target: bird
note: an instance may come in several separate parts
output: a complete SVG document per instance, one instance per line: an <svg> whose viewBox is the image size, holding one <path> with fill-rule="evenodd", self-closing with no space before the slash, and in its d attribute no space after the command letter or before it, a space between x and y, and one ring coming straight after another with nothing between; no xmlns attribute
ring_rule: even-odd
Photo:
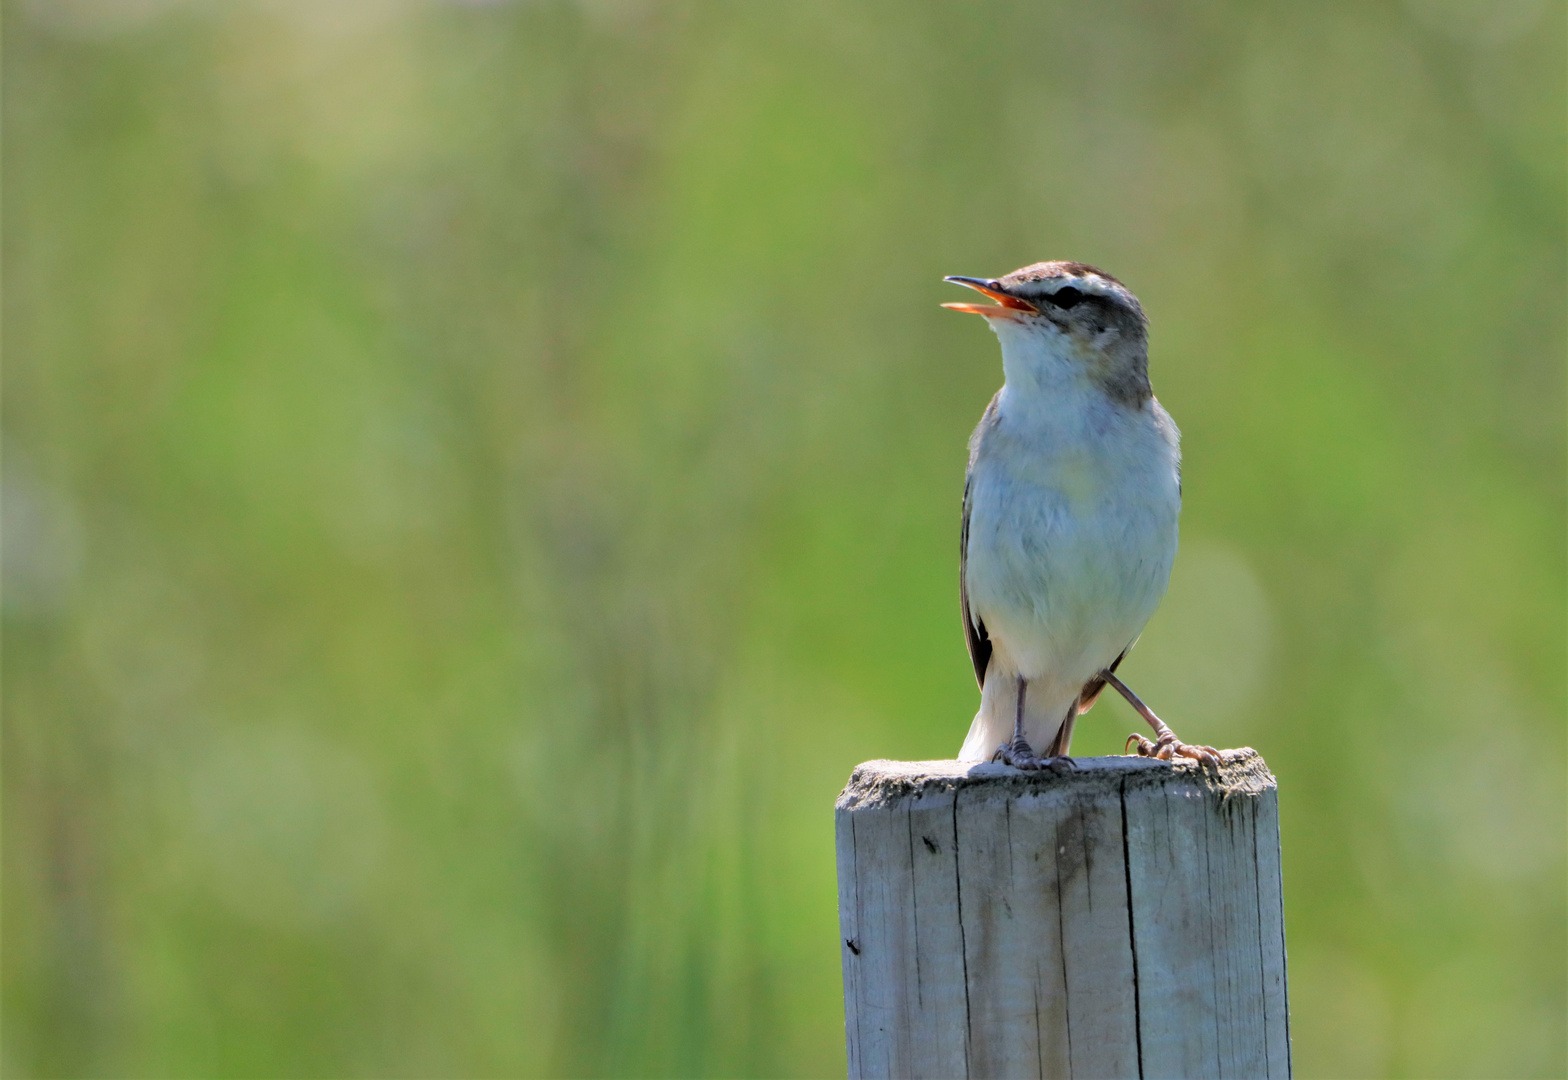
<svg viewBox="0 0 1568 1080"><path fill-rule="evenodd" d="M946 303L945 308L983 316L1000 341L1004 379L970 439L960 527L960 603L966 642L981 693L981 704L958 756L961 761L997 761L1025 770L1071 768L1070 748L1075 722L1110 685L1154 728L1154 740L1135 732L1124 747L1158 759L1190 758L1217 768L1220 754L1213 747L1186 744L1115 674L1167 591L1177 547L1182 491L1180 430L1153 394L1148 375L1148 321L1137 297L1113 275L1083 262L1051 261L1028 265L999 278L949 276L943 280L976 290L995 303Z"/></svg>

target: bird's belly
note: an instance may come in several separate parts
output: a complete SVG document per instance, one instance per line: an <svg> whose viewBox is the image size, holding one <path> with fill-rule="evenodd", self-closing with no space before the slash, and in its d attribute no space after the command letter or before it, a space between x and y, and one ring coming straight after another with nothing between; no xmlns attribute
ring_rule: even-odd
<svg viewBox="0 0 1568 1080"><path fill-rule="evenodd" d="M978 478L971 513L967 570L970 601L1005 663L1027 678L1085 679L1112 661L1140 633L1166 589L1177 542L1178 495L1174 483L1132 483L1089 491L1082 483L1054 484L1004 474Z"/></svg>

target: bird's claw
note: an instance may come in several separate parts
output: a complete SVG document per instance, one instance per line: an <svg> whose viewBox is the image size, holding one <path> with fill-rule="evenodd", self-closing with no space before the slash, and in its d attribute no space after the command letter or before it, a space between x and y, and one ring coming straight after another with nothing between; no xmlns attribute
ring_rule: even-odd
<svg viewBox="0 0 1568 1080"><path fill-rule="evenodd" d="M1125 753L1136 743L1138 756L1151 757L1161 760L1170 761L1175 757L1185 757L1199 761L1203 765L1218 770L1220 765L1220 751L1210 746L1185 744L1178 740L1174 733L1168 729L1153 741L1138 733L1133 733L1128 738L1124 749Z"/></svg>
<svg viewBox="0 0 1568 1080"><path fill-rule="evenodd" d="M1054 772L1070 770L1076 767L1071 758L1065 756L1051 757L1042 757L1036 754L1025 739L1020 738L1011 742L1000 745L994 753L992 761L999 762L1021 770L1050 770Z"/></svg>

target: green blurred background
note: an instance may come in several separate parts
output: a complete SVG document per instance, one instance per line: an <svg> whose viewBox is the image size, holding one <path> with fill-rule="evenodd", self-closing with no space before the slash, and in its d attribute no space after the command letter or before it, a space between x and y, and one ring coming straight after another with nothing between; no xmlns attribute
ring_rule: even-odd
<svg viewBox="0 0 1568 1080"><path fill-rule="evenodd" d="M997 274L1042 258L1086 259L1125 279L1151 313L1154 386L1185 432L1187 507L1171 593L1124 670L1189 740L1259 747L1280 779L1295 1052L1302 1076L1552 1076L1565 1064L1565 17L1562 3L1083 4L819 3L16 0L4 15L4 1072L17 1076L829 1076L844 1071L831 803L858 760L954 755L978 701L956 614L956 545L965 438L1000 379L999 350L981 322L942 311L944 273ZM1117 753L1136 717L1109 699L1080 724L1075 752Z"/></svg>

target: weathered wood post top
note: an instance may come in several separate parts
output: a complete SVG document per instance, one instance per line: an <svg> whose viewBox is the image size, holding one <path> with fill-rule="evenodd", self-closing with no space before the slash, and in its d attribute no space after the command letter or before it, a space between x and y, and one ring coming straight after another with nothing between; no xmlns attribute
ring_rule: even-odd
<svg viewBox="0 0 1568 1080"><path fill-rule="evenodd" d="M859 1077L1287 1077L1290 1061L1276 781L1256 751L1225 750L1218 772L1189 761L1173 763L1133 757L1081 758L1071 771L1024 772L999 764L873 761L858 766L836 804L836 835L849 1075Z"/></svg>

